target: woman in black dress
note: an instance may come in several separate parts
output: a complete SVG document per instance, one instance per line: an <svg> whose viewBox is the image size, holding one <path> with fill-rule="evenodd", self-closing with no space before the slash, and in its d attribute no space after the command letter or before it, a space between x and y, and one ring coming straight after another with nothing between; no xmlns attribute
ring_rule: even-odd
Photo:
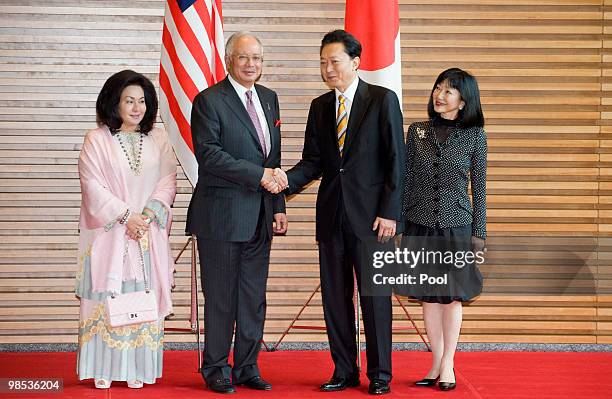
<svg viewBox="0 0 612 399"><path fill-rule="evenodd" d="M416 241L428 248L476 252L484 250L486 234L486 186L487 142L477 82L473 76L459 68L451 68L441 73L435 81L428 104L429 120L410 124L406 146L406 172L403 213L406 223L404 242ZM474 262L460 265L456 262L448 266L450 281L446 284L424 287L410 296L422 301L425 325L433 356L431 368L424 379L415 383L420 386L434 386L439 379L439 388L443 390L455 389L454 358L462 321L462 301L468 301L480 294L482 287L482 278ZM469 197L468 183L471 183L472 201ZM434 273L434 266L424 271Z"/></svg>

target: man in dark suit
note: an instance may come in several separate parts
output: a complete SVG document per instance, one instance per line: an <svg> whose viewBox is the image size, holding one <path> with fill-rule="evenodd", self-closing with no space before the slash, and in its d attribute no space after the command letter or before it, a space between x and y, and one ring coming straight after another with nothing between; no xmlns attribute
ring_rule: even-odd
<svg viewBox="0 0 612 399"><path fill-rule="evenodd" d="M360 285L362 261L359 256L366 240L387 240L396 234L396 221L400 220L403 171L404 164L402 115L397 97L393 91L366 83L357 77L362 45L351 35L341 29L325 34L320 49L321 75L331 91L312 101L307 122L302 160L287 173L290 193L297 192L307 183L322 176L317 198L316 215L316 238L319 244L320 272L324 313L331 353L336 368L332 378L319 388L323 391L335 391L359 385L353 302L353 267ZM367 375L370 380L369 393L376 394L390 393L391 367L392 316L390 296L362 296L361 301L367 348Z"/></svg>
<svg viewBox="0 0 612 399"><path fill-rule="evenodd" d="M275 92L255 83L262 73L263 49L260 40L248 32L239 32L228 38L225 60L229 74L226 79L198 94L194 99L191 120L194 150L199 166L198 180L188 211L186 231L198 236L202 283L205 299L205 348L201 372L209 389L221 393L233 393L236 385L244 385L252 389L269 390L272 385L261 378L257 364L257 359L263 332L266 307L266 290L271 244L273 233L285 233L287 226L284 197L262 189L263 182L268 181L277 193L281 187L273 181L274 168L280 167L281 136L278 98ZM227 363L235 326L233 368Z"/></svg>

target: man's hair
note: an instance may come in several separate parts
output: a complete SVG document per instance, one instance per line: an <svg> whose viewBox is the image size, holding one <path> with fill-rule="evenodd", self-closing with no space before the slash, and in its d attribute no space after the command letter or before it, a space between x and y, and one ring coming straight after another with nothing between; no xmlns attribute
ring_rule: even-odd
<svg viewBox="0 0 612 399"><path fill-rule="evenodd" d="M343 43L345 51L351 59L357 57L361 57L362 47L360 43L353 35L346 31L341 29L337 29L329 32L323 37L320 48L320 54L325 46L329 44L338 43Z"/></svg>
<svg viewBox="0 0 612 399"><path fill-rule="evenodd" d="M264 50L261 42L259 38L252 33L248 31L240 31L231 35L228 39L226 43L225 50L225 56L232 56L233 54L235 44L237 40L243 37L253 37L258 43L261 49L262 56Z"/></svg>

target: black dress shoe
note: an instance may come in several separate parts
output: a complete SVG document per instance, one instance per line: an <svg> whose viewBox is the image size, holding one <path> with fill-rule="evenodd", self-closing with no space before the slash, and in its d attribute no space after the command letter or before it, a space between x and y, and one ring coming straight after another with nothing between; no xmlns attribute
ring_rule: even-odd
<svg viewBox="0 0 612 399"><path fill-rule="evenodd" d="M358 375L353 377L346 378L336 377L332 377L331 379L320 386L320 390L326 392L337 391L341 391L349 387L356 387L360 385L360 381Z"/></svg>
<svg viewBox="0 0 612 399"><path fill-rule="evenodd" d="M456 388L456 382L439 382L438 385L440 390L443 391L448 391L452 390Z"/></svg>
<svg viewBox="0 0 612 399"><path fill-rule="evenodd" d="M222 379L218 379L207 383L208 388L215 392L225 394L230 394L236 392L235 387L231 384L230 379L224 378Z"/></svg>
<svg viewBox="0 0 612 399"><path fill-rule="evenodd" d="M415 382L414 385L418 386L422 386L427 387L435 386L438 381L439 377L433 379L427 378L425 378Z"/></svg>
<svg viewBox="0 0 612 399"><path fill-rule="evenodd" d="M246 387L257 390L265 390L267 391L272 389L272 384L264 380L259 376L255 376L244 382L240 383L236 383L236 385L243 385Z"/></svg>
<svg viewBox="0 0 612 399"><path fill-rule="evenodd" d="M368 392L370 394L376 395L385 394L390 392L390 386L388 381L386 381L378 379L373 379L370 383L369 385Z"/></svg>
<svg viewBox="0 0 612 399"><path fill-rule="evenodd" d="M444 382L440 381L438 384L440 390L443 391L448 391L452 390L456 388L456 382ZM454 369L453 370L453 374L456 380Z"/></svg>

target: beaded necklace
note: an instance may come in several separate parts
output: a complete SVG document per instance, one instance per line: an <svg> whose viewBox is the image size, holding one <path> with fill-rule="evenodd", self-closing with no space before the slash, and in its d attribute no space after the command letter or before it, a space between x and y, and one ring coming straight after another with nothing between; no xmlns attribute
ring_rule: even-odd
<svg viewBox="0 0 612 399"><path fill-rule="evenodd" d="M126 132L118 131L115 135L128 161L130 168L134 173L136 175L140 175L142 164L141 160L142 156L143 138L143 134L140 132Z"/></svg>

